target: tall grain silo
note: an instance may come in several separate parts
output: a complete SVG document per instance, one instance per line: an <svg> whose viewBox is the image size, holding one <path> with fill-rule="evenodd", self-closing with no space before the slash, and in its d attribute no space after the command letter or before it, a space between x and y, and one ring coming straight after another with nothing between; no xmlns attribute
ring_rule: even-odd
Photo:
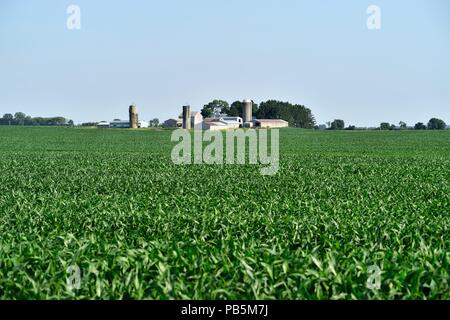
<svg viewBox="0 0 450 320"><path fill-rule="evenodd" d="M191 129L191 109L189 105L187 106L183 106L183 129Z"/></svg>
<svg viewBox="0 0 450 320"><path fill-rule="evenodd" d="M252 100L248 99L247 99L243 101L243 118L244 124L247 123L251 123L253 119L252 116L252 110L253 104Z"/></svg>
<svg viewBox="0 0 450 320"><path fill-rule="evenodd" d="M137 108L135 105L131 105L129 108L129 116L130 128L132 128L134 129L138 128L138 113Z"/></svg>

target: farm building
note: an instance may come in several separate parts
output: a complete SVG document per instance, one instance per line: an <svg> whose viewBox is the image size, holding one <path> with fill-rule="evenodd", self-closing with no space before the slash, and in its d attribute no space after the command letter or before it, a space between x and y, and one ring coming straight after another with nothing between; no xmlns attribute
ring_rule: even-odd
<svg viewBox="0 0 450 320"><path fill-rule="evenodd" d="M229 128L227 124L224 122L216 119L210 118L205 118L202 124L202 129L205 130L217 131L221 130L225 130Z"/></svg>
<svg viewBox="0 0 450 320"><path fill-rule="evenodd" d="M190 115L191 121L191 128L196 129L202 129L203 117L201 113L199 112L193 111L195 112L191 112L191 117Z"/></svg>
<svg viewBox="0 0 450 320"><path fill-rule="evenodd" d="M108 128L110 127L110 123L106 121L102 121L98 123L97 124L97 128Z"/></svg>
<svg viewBox="0 0 450 320"><path fill-rule="evenodd" d="M219 118L219 121L226 123L227 127L230 128L239 128L243 127L243 119L240 117L233 117L225 116Z"/></svg>
<svg viewBox="0 0 450 320"><path fill-rule="evenodd" d="M139 120L138 123L138 128L149 128L150 126L149 122L144 120Z"/></svg>
<svg viewBox="0 0 450 320"><path fill-rule="evenodd" d="M254 126L258 128L284 128L289 126L288 122L284 120L280 119L257 119L255 120L254 121Z"/></svg>
<svg viewBox="0 0 450 320"><path fill-rule="evenodd" d="M125 120L115 119L110 124L110 128L130 128L130 122L129 120Z"/></svg>
<svg viewBox="0 0 450 320"><path fill-rule="evenodd" d="M182 119L169 119L165 121L162 126L165 128L181 128L182 126Z"/></svg>
<svg viewBox="0 0 450 320"><path fill-rule="evenodd" d="M183 112L182 127L186 129L211 130L220 130L244 128L249 128L253 127L258 128L284 128L290 126L287 121L280 119L255 119L252 115L252 108L253 102L249 99L244 100L243 106L244 118L233 116L221 115L214 118L204 118L200 112L191 112L191 106L183 106ZM163 126L167 127L172 127L179 126L178 120L172 119L168 119Z"/></svg>

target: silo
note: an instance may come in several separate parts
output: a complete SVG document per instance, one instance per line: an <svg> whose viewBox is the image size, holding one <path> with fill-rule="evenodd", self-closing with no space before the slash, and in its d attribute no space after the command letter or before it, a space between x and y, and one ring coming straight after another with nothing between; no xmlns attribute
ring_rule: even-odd
<svg viewBox="0 0 450 320"><path fill-rule="evenodd" d="M252 122L253 118L252 117L252 110L253 104L252 100L248 99L247 99L243 101L243 119L244 123L248 123Z"/></svg>
<svg viewBox="0 0 450 320"><path fill-rule="evenodd" d="M183 128L188 130L191 129L191 112L189 104L188 106L183 106Z"/></svg>
<svg viewBox="0 0 450 320"><path fill-rule="evenodd" d="M134 129L138 128L138 113L137 108L135 105L131 105L129 108L129 116L130 128L132 128Z"/></svg>

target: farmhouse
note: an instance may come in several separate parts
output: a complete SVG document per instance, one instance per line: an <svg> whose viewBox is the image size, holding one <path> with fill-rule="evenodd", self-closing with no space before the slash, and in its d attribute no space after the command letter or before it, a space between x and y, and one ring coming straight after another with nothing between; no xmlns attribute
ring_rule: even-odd
<svg viewBox="0 0 450 320"><path fill-rule="evenodd" d="M150 123L147 121L143 120L139 120L138 123L138 128L148 128L150 127Z"/></svg>

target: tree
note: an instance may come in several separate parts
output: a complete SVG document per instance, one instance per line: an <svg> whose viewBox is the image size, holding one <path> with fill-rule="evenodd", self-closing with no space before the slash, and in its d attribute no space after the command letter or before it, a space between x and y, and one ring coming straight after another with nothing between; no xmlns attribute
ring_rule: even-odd
<svg viewBox="0 0 450 320"><path fill-rule="evenodd" d="M400 120L399 125L401 129L406 129L407 128L407 124L405 122L401 121Z"/></svg>
<svg viewBox="0 0 450 320"><path fill-rule="evenodd" d="M202 116L206 118L214 116L215 117L216 117L222 113L227 113L230 109L228 102L222 100L218 100L216 99L206 105L205 104L203 108L201 111Z"/></svg>
<svg viewBox="0 0 450 320"><path fill-rule="evenodd" d="M24 120L24 123L23 124L28 126L32 126L36 124L34 118L33 118L30 116L26 116Z"/></svg>
<svg viewBox="0 0 450 320"><path fill-rule="evenodd" d="M17 124L22 125L24 124L26 116L25 114L21 112L17 112L16 114L15 112L14 119L17 123Z"/></svg>
<svg viewBox="0 0 450 320"><path fill-rule="evenodd" d="M273 100L269 100L261 103L257 109L256 113L256 117L260 119L281 119L287 121L291 127L309 128L313 128L315 124L315 120L313 114L312 116L311 110L302 105L295 104L295 105L288 102L284 102Z"/></svg>
<svg viewBox="0 0 450 320"><path fill-rule="evenodd" d="M12 121L14 118L15 117L11 114L9 113L5 113L7 114L4 114L3 119L6 121Z"/></svg>
<svg viewBox="0 0 450 320"><path fill-rule="evenodd" d="M446 124L443 120L435 118L432 118L428 123L427 127L431 130L442 130L446 129Z"/></svg>
<svg viewBox="0 0 450 320"><path fill-rule="evenodd" d="M243 103L240 101L236 101L231 104L231 105L228 112L227 113L228 116L237 117L242 117L243 115Z"/></svg>
<svg viewBox="0 0 450 320"><path fill-rule="evenodd" d="M380 130L389 130L391 129L391 125L390 124L386 122L382 122L380 125Z"/></svg>
<svg viewBox="0 0 450 320"><path fill-rule="evenodd" d="M74 126L74 121L72 120L70 120L66 123L70 126Z"/></svg>
<svg viewBox="0 0 450 320"><path fill-rule="evenodd" d="M243 106L244 106L243 102L239 101L234 101L236 102L233 102L227 112L221 112L227 114L228 116L237 117L242 117L243 119ZM255 116L257 112L258 108L258 104L252 101L252 115Z"/></svg>
<svg viewBox="0 0 450 320"><path fill-rule="evenodd" d="M5 115L1 118L0 119L0 125L15 125L15 123L14 118L12 114L6 113L8 114L3 114Z"/></svg>
<svg viewBox="0 0 450 320"><path fill-rule="evenodd" d="M351 125L349 126L344 130L356 130L356 127L353 125Z"/></svg>
<svg viewBox="0 0 450 320"><path fill-rule="evenodd" d="M335 119L331 124L330 129L333 130L343 130L345 127L345 122L343 120L339 119Z"/></svg>
<svg viewBox="0 0 450 320"><path fill-rule="evenodd" d="M416 123L414 127L415 130L425 130L428 128L421 122L417 123Z"/></svg>
<svg viewBox="0 0 450 320"><path fill-rule="evenodd" d="M150 126L153 127L158 127L160 122L158 118L155 118L150 121Z"/></svg>

